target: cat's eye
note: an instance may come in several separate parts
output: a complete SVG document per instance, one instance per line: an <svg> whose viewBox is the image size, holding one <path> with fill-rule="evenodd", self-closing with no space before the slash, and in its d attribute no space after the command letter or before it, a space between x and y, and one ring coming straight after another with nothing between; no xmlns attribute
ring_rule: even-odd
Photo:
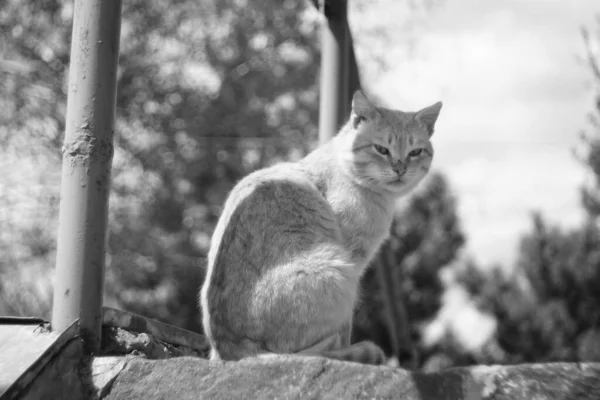
<svg viewBox="0 0 600 400"><path fill-rule="evenodd" d="M374 146L375 150L379 153L383 155L388 155L390 154L388 149L382 146L376 144L372 145Z"/></svg>
<svg viewBox="0 0 600 400"><path fill-rule="evenodd" d="M412 157L416 157L420 155L422 153L423 149L416 149L409 152L409 156Z"/></svg>

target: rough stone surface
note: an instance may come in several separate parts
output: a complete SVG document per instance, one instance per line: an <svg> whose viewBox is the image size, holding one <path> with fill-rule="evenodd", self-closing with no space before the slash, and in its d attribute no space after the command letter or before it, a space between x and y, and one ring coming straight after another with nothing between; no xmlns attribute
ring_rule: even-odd
<svg viewBox="0 0 600 400"><path fill-rule="evenodd" d="M316 357L281 356L268 359L248 359L237 362L208 361L200 358L184 357L155 361L138 358L130 359L115 380L104 399L248 399L371 399L376 398L414 400L445 399L488 400L501 400L600 399L600 364L571 364L565 363L510 366L484 366L451 369L438 373L413 373L396 368L345 363Z"/></svg>
<svg viewBox="0 0 600 400"><path fill-rule="evenodd" d="M92 363L91 372L91 378L95 393L98 398L101 398L107 394L116 378L126 365L128 358L126 357L95 357Z"/></svg>
<svg viewBox="0 0 600 400"><path fill-rule="evenodd" d="M529 364L513 366L480 366L450 369L435 373L412 372L388 366L369 366L353 363L346 363L318 357L280 356L247 359L237 362L209 361L200 357L181 356L198 353L183 346L173 346L144 333L137 333L113 327L103 331L103 353L92 358L83 354L83 342L80 336L72 337L61 346L57 353L52 353L33 381L19 389L16 398L33 399L214 399L370 399L437 400L600 400L600 363L578 363Z"/></svg>

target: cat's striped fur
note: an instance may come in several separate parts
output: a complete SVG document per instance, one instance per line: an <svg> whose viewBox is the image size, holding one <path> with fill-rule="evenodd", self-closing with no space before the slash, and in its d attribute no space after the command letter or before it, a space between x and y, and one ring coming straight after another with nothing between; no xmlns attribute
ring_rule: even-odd
<svg viewBox="0 0 600 400"><path fill-rule="evenodd" d="M380 246L389 234L396 199L412 190L429 171L433 153L430 137L442 104L437 103L416 113L401 112L375 107L361 91L354 93L351 118L337 136L296 163L283 163L252 173L239 182L228 197L212 238L206 278L200 294L204 329L212 348L211 359L237 360L244 357L286 353L323 356L378 365L385 360L382 350L372 342L350 343L353 310L357 302L360 277Z"/></svg>

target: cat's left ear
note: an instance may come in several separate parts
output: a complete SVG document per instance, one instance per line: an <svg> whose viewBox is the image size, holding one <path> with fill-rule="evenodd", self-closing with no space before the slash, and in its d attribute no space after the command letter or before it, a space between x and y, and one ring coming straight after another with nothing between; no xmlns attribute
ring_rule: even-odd
<svg viewBox="0 0 600 400"><path fill-rule="evenodd" d="M442 102L438 102L417 112L415 116L415 119L424 125L427 130L429 136L433 136L432 135L434 131L434 126L436 122L442 107Z"/></svg>
<svg viewBox="0 0 600 400"><path fill-rule="evenodd" d="M351 117L354 128L356 129L361 122L373 118L378 112L376 108L370 101L366 96L362 90L358 90L353 94L352 105L352 113Z"/></svg>

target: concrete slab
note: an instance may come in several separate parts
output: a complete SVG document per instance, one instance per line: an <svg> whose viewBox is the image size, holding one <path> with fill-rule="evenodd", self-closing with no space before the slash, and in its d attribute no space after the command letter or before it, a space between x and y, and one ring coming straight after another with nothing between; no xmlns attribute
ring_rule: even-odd
<svg viewBox="0 0 600 400"><path fill-rule="evenodd" d="M75 336L77 330L75 324L64 332L50 332L48 322L38 318L0 317L0 397L5 398L12 398L12 394L29 385L48 361L57 354L64 345Z"/></svg>
<svg viewBox="0 0 600 400"><path fill-rule="evenodd" d="M17 318L0 318L0 393L10 386L20 376L45 352L58 337L58 333L48 331L46 322L42 320L29 320L28 324L26 320L19 321Z"/></svg>
<svg viewBox="0 0 600 400"><path fill-rule="evenodd" d="M89 357L84 356L83 341L80 337L76 337L60 348L59 352L49 360L35 376L33 380L25 385L21 385L9 391L7 399L12 400L57 400L94 399L98 397L90 383L89 372ZM6 400L3 395L0 400Z"/></svg>

